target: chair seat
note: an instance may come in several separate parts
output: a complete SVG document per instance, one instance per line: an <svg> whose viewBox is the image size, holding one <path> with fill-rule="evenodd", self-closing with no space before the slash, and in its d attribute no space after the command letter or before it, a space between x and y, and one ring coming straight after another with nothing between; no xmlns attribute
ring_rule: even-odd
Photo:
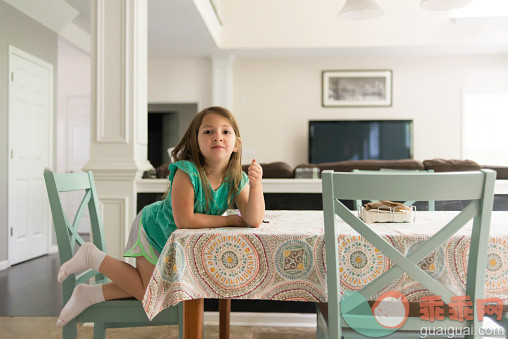
<svg viewBox="0 0 508 339"><path fill-rule="evenodd" d="M133 298L131 299L126 299L105 301L91 306L84 311L76 318L78 322L94 322L99 320L106 323L111 322L119 322L142 323L149 322L145 325L157 325L157 323L163 323L167 325L174 324L178 324L178 315L173 308L167 308L161 312L150 322L149 321L143 308L142 302Z"/></svg>

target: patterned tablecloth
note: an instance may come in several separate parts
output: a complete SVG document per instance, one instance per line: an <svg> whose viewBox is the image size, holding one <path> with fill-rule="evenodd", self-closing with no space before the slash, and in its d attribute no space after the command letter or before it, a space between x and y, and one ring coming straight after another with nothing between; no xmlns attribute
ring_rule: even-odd
<svg viewBox="0 0 508 339"><path fill-rule="evenodd" d="M265 218L267 222L257 229L228 227L215 229L177 230L169 239L158 261L143 301L145 311L149 319L153 319L161 310L184 300L203 298L225 298L320 302L327 302L323 211L266 211ZM340 219L339 239L341 284L343 289L358 290L378 277L392 266L390 261ZM457 295L464 295L471 222L421 262L419 266L441 282ZM454 217L458 212L417 212L416 222L412 224L371 224L372 228L406 256ZM492 217L486 283L486 297L501 297L506 304L508 300L508 212L493 212ZM419 301L422 297L431 294L420 284L405 273L379 294L388 290L401 290L411 301Z"/></svg>

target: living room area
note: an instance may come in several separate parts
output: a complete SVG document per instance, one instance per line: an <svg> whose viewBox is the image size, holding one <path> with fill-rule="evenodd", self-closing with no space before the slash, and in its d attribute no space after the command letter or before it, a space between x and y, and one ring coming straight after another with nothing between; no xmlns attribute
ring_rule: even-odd
<svg viewBox="0 0 508 339"><path fill-rule="evenodd" d="M477 0L462 9L430 12L419 7L420 1L396 0L378 3L384 14L371 20L345 20L336 17L346 1L323 1L316 3L299 0L290 3L265 0L253 2L213 0L149 0L145 6L135 1L131 5L95 0L61 0L77 10L67 29L56 28L12 0L0 0L0 30L7 33L0 38L2 53L0 77L5 80L0 90L4 95L0 109L1 120L13 122L8 104L10 45L52 64L52 95L47 126L48 156L40 170L47 168L59 173L93 170L101 203L109 254L121 258L132 220L143 205L159 198L167 186L164 169L169 161L168 148L174 147L194 114L213 104L229 108L239 123L243 152L242 164L247 165L254 159L263 165L267 209L321 210L321 180L317 178L323 170L350 171L354 169L411 169L441 172L487 169L497 170L495 210L508 210L508 145L505 132L508 97L508 9L503 1ZM57 245L47 203L44 250L33 259L14 260L11 251L13 241L12 210L14 196L8 189L13 171L13 125L2 124L0 132L0 156L10 160L0 166L0 278L8 281L7 271L32 263L27 272L42 262L48 271L58 268ZM363 151L347 157L346 144L341 144L338 158L313 158L313 152L337 148L337 140L322 139L318 147L311 136L312 124L320 122L335 124L370 124L368 136L353 143ZM260 309L282 307L259 303L260 307L238 304L233 311L257 308L260 324L276 327L285 322L288 328L300 322L302 337L315 336L314 306L297 312L303 317L270 319ZM62 307L61 292L54 279L47 278L48 295L56 295L58 302L48 301L48 311L40 316L51 316ZM345 99L337 95L336 87L343 81L362 93ZM388 122L399 122L397 133L389 129L381 146L378 127ZM217 304L207 306L205 320L214 326L218 323ZM5 302L1 316L23 316L27 305L12 308L22 313L10 314ZM232 313L232 325L238 336L243 319ZM37 286L25 284L27 297L36 295ZM83 225L78 231L86 238L90 233L90 227ZM114 29L100 26L99 16ZM383 155L382 148L396 152ZM209 327L213 338L217 329ZM9 328L21 326L13 321Z"/></svg>
<svg viewBox="0 0 508 339"><path fill-rule="evenodd" d="M487 126L491 121L500 119L494 111L503 101L481 111L478 107L504 95L499 93L506 84L507 60L502 39L503 20L483 19L446 19L438 23L412 24L401 30L397 25L418 10L409 3L387 8L385 16L376 20L339 23L345 28L332 30L349 33L335 34L334 41L327 41L332 47L319 49L309 47L289 48L285 28L268 33L271 22L265 23L261 29L244 32L244 43L253 45L235 49L235 53L220 59L230 68L231 106L240 126L245 157L255 158L264 163L283 161L293 167L308 162L309 120L413 120L412 158L420 160L439 158L448 159L471 159L482 165L503 165L479 157L485 154L485 147L476 139L480 128L473 116L481 116L482 126ZM207 106L211 102L209 83L214 83L210 77L217 61L197 58L166 59L155 57L148 62L148 102L153 103L176 102L198 102L198 109ZM322 84L323 70L354 71L389 70L392 74L390 104L377 107L359 104L348 106L323 106L322 96L326 94ZM442 18L443 12L418 13L421 20ZM255 8L225 9L225 14L252 10L255 17ZM292 39L303 44L305 40L296 31ZM278 37L280 41L276 48L262 47L273 42ZM501 139L493 139L491 143L501 146ZM320 33L329 37L329 31L320 29ZM486 133L492 138L500 132ZM482 130L496 128L494 124ZM243 23L238 29L247 29ZM247 42L250 36L254 42Z"/></svg>

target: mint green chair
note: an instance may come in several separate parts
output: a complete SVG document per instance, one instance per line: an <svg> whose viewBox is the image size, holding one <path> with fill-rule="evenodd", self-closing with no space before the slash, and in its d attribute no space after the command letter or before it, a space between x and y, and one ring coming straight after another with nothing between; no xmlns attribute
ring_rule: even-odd
<svg viewBox="0 0 508 339"><path fill-rule="evenodd" d="M363 173L394 172L398 172L396 173L405 172L422 172L433 173L434 171L433 169L427 170L415 170L393 169L385 169L383 168L378 171L372 170L362 170L356 169L352 170L352 172L357 173ZM362 200L354 200L354 210L359 210L362 205ZM429 201L428 202L428 211L435 211L435 201L431 200ZM410 201L404 201L403 204L407 206L409 206L413 205L416 201L412 200L408 200ZM387 199L383 199L381 200L385 200Z"/></svg>
<svg viewBox="0 0 508 339"><path fill-rule="evenodd" d="M504 329L505 333L505 338L508 337L508 306L506 305L504 305L503 315L501 320L497 320L496 315L490 316L486 315L486 317L489 317L502 328Z"/></svg>
<svg viewBox="0 0 508 339"><path fill-rule="evenodd" d="M81 246L85 242L78 233L78 228L85 209L88 207L94 244L101 250L106 252L103 226L100 214L99 203L92 172L67 174L56 174L52 172L45 172L44 176L56 234L61 265L71 259L76 242ZM94 338L105 338L107 328L112 328L167 325L179 325L179 337L183 338L183 307L181 303L174 307L169 307L157 315L153 320L149 321L144 311L142 302L134 299L127 299L106 301L90 306L73 320L63 327L63 338L77 338L77 322L94 322ZM95 278L95 283L104 283L110 281L104 275L90 269L78 275L71 275L62 283L63 291L63 301L65 305L71 296L74 288L81 283L88 283L91 278ZM63 210L59 192L84 191L84 195L72 223L68 219Z"/></svg>
<svg viewBox="0 0 508 339"><path fill-rule="evenodd" d="M341 338L343 317L347 309L354 310L347 297L340 298L340 283L338 261L338 235L335 214L339 217L392 261L395 266L358 292L366 300L387 286L404 273L409 274L434 294L441 296L445 304L449 303L453 294L432 277L423 271L417 264L435 250L474 217L470 244L466 293L473 300L483 298L491 213L492 211L496 173L490 170L472 172L420 173L397 172L361 173L343 173L323 171L322 179L328 294L328 328L323 328L323 315L318 307L318 337ZM338 200L377 200L386 199L399 201L414 200L420 201L437 200L472 200L472 202L438 232L406 257L380 236ZM446 318L438 324L423 321L418 318L409 318L401 330L418 330L423 326L468 326L479 327L476 304L474 310L474 321L459 323Z"/></svg>

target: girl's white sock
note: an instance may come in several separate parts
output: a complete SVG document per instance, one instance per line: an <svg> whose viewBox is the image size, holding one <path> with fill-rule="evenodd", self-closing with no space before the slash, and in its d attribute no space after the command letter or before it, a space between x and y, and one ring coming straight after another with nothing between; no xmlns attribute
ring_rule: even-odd
<svg viewBox="0 0 508 339"><path fill-rule="evenodd" d="M71 297L61 312L58 319L56 324L57 328L63 327L70 321L91 305L101 302L105 300L102 289L102 284L92 286L84 284L79 284L74 290Z"/></svg>
<svg viewBox="0 0 508 339"><path fill-rule="evenodd" d="M58 282L61 282L66 279L69 275L74 273L83 271L90 268L98 272L101 264L107 254L98 249L93 243L87 242L82 245L77 252L74 257L73 257L62 265L58 273Z"/></svg>

